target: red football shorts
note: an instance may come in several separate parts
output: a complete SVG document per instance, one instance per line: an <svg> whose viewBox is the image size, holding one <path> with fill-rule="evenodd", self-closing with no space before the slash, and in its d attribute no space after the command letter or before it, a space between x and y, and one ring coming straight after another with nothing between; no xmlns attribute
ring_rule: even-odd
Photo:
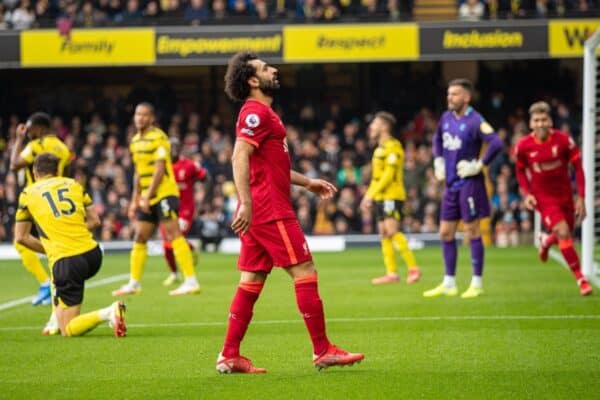
<svg viewBox="0 0 600 400"><path fill-rule="evenodd" d="M274 221L252 226L244 235L240 236L241 244L241 250L238 262L238 270L256 272L260 271L268 273L272 270L273 266L286 267L310 261L312 257L304 235L297 220L295 218Z"/></svg>
<svg viewBox="0 0 600 400"><path fill-rule="evenodd" d="M542 220L546 227L550 230L558 223L563 220L566 221L571 231L573 231L575 222L575 215L574 204L572 201L568 202L553 202L541 199L537 199L537 207L541 215Z"/></svg>

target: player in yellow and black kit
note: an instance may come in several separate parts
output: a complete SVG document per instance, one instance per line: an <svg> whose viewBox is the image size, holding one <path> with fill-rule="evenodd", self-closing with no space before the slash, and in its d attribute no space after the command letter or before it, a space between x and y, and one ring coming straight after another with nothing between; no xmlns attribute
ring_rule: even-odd
<svg viewBox="0 0 600 400"><path fill-rule="evenodd" d="M130 281L112 293L116 296L140 293L141 289L140 281L142 276L147 256L147 243L159 223L162 227L166 238L171 244L176 260L186 278L180 287L169 292L170 295L180 295L197 293L201 290L196 277L192 254L185 238L181 233L178 223L179 191L173 172L170 155L170 145L167 135L154 125L154 107L149 103L139 103L135 109L134 122L137 132L131 140L130 150L135 167L134 187L128 216L132 220L137 217L134 242L130 258Z"/></svg>
<svg viewBox="0 0 600 400"><path fill-rule="evenodd" d="M16 139L11 153L10 168L15 172L25 168L26 187L33 183L34 179L32 172L33 163L36 155L45 152L52 153L60 159L58 175L62 176L65 169L69 165L71 155L69 149L61 140L51 133L50 128L51 123L50 118L46 113L38 112L31 115L26 124L18 124L16 131ZM51 300L50 285L50 280L49 276L37 255L32 251L15 242L15 247L21 257L23 265L36 279L40 286L38 294L32 300L32 305L50 304ZM29 139L28 145L23 146L26 135Z"/></svg>
<svg viewBox="0 0 600 400"><path fill-rule="evenodd" d="M62 336L79 336L93 329L105 320L111 323L117 336L125 336L126 330L124 319L124 303L118 301L103 309L80 315L81 304L83 299L84 282L98 273L102 260L102 252L89 230L100 225L99 217L91 206L92 202L81 185L73 179L57 176L60 159L49 153L42 153L36 157L33 166L33 172L36 182L24 189L19 197L15 228L15 239L19 244L37 252L47 254L55 288L54 303L56 307L56 315ZM39 239L31 235L31 228L34 223L37 228Z"/></svg>
<svg viewBox="0 0 600 400"><path fill-rule="evenodd" d="M406 196L403 179L404 151L400 142L391 135L396 122L395 118L392 114L385 112L378 112L369 126L369 137L378 143L372 158L372 179L368 189L361 202L360 207L364 210L370 209L375 201L383 256L386 274L372 280L373 285L399 282L394 245L403 257L408 269L407 283L412 283L418 281L420 277L420 271L405 236L399 231L403 204Z"/></svg>

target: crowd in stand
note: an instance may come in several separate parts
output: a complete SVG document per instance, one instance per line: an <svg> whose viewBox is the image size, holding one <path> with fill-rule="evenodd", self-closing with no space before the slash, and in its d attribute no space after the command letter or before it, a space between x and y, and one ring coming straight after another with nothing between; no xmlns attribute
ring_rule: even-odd
<svg viewBox="0 0 600 400"><path fill-rule="evenodd" d="M414 0L208 0L1 0L0 5L0 29L23 29L58 26L63 30L73 26L80 27L158 25L197 25L214 23L309 22L347 20L411 20ZM574 16L597 15L599 0L461 0L457 4L457 12L459 19L472 21L484 18L504 18Z"/></svg>
<svg viewBox="0 0 600 400"><path fill-rule="evenodd" d="M336 183L340 191L333 200L319 202L313 195L299 188L292 188L292 197L302 229L308 234L347 234L376 233L376 224L371 213L360 212L358 205L370 179L370 165L373 143L369 143L365 130L371 115L347 116L338 104L332 104L326 113L319 112L309 103L295 109L286 109L288 142L293 168L310 177L320 177ZM133 231L127 212L132 185L133 169L127 145L134 131L125 99L115 97L100 103L83 102L97 105L76 115L53 115L53 130L74 152L69 174L85 185L103 222L96 236L103 240L120 239L131 240ZM213 242L224 236L233 234L228 227L237 203L230 161L234 139L232 126L223 119L234 117L216 115L204 120L195 112L167 114L159 105L159 116L163 129L171 136L179 137L183 145L183 154L207 168L210 179L196 183L195 198L197 213L194 235ZM490 196L493 207L492 225L496 244L503 246L514 245L531 238L532 216L523 206L514 173L513 149L517 140L528 132L528 116L522 108L508 109L502 92L494 92L490 98L490 105L483 113L494 125L505 144L503 151L494 160L489 168ZM406 232L437 233L442 185L434 179L431 142L438 116L427 108L422 108L411 120L398 127L397 134L403 141L405 150L405 183L407 191L402 229ZM19 117L13 115L0 122L0 131L2 135L0 167L0 240L11 240L11 231L20 184L24 178L8 171L9 155ZM554 107L555 126L571 134L578 140L579 127L566 104L556 99L548 99Z"/></svg>

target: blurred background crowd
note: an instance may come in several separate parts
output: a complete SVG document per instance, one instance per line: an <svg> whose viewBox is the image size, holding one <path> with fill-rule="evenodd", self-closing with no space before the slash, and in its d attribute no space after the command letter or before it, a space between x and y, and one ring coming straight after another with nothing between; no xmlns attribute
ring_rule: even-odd
<svg viewBox="0 0 600 400"><path fill-rule="evenodd" d="M319 201L311 194L299 188L292 188L292 197L302 229L308 234L376 234L376 223L372 214L360 212L358 205L370 181L370 161L374 145L368 141L366 129L371 117L370 113L354 115L334 101L324 108L307 103L286 107L284 116L293 168L310 177L319 177L335 182L339 190L338 195L330 201ZM53 130L72 150L73 157L69 174L85 185L103 222L96 235L103 240L119 239L131 240L133 231L127 212L132 185L133 169L127 145L135 130L131 121L135 98L115 96L104 98L88 98L81 102L77 113L53 115ZM157 104L158 124L172 137L178 137L183 145L183 154L207 168L209 179L196 183L195 196L197 216L192 235L213 242L233 233L228 227L236 206L236 197L230 161L234 139L233 122L235 111L226 117L216 113L203 119L198 112L175 107L167 95L165 105ZM482 104L480 111L497 130L505 146L489 167L490 197L493 206L492 225L495 243L500 246L516 245L531 240L532 215L524 208L515 177L513 150L518 139L529 132L527 109L508 104L503 91L493 91ZM410 233L437 233L442 185L435 180L432 168L432 140L440 110L436 112L427 107L423 107L397 126L396 136L403 141L405 152L405 182L407 194L404 210L403 231ZM12 114L0 121L0 218L0 240L10 240L19 187L23 177L9 171L8 166L16 125L28 116ZM579 139L580 127L568 104L555 97L547 97L553 107L555 126ZM284 110L276 104L275 109L282 115Z"/></svg>
<svg viewBox="0 0 600 400"><path fill-rule="evenodd" d="M419 6L419 2L428 3L426 0L146 0L1 0L0 5L0 29L24 29L59 26L63 29L75 27L130 26L153 25L186 25L248 23L330 22L337 21L411 20L415 15L414 10ZM598 0L458 0L448 0L447 4L439 3L422 4L426 7L445 6L451 10L449 15L462 20L473 21L490 18L514 18L589 17L598 15Z"/></svg>

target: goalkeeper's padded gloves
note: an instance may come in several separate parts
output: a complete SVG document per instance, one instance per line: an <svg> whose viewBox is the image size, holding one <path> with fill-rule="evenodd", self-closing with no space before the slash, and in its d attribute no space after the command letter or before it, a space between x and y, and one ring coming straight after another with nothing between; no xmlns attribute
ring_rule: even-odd
<svg viewBox="0 0 600 400"><path fill-rule="evenodd" d="M434 161L434 172L435 178L439 181L444 181L446 173L445 172L445 162L443 158L444 157L436 157Z"/></svg>
<svg viewBox="0 0 600 400"><path fill-rule="evenodd" d="M460 178L465 178L477 175L482 171L483 165L482 161L478 159L475 159L470 161L462 160L457 163L457 173Z"/></svg>

